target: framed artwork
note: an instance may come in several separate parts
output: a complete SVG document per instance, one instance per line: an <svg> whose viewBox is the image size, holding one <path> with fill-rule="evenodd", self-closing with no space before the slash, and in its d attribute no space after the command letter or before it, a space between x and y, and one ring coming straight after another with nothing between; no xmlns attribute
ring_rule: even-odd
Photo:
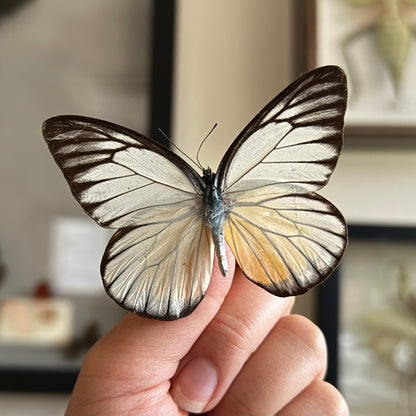
<svg viewBox="0 0 416 416"><path fill-rule="evenodd" d="M0 173L2 193L2 217L0 224L0 391L71 391L84 356L92 344L114 326L127 313L105 296L99 272L100 260L111 233L99 227L76 206L41 137L41 127L44 120L58 114L79 114L109 120L141 132L159 141L164 141L157 128L170 136L175 1L153 0L128 0L121 2L110 0L92 0L88 2L65 2L25 0L11 0L0 5L0 62L3 86L0 102L0 135L2 139L2 151L0 155Z"/></svg>
<svg viewBox="0 0 416 416"><path fill-rule="evenodd" d="M351 414L360 415L406 415L414 414L416 410L416 399L414 394L416 384L416 227L396 227L356 226L349 226L350 242L344 258L336 273L319 291L319 321L328 341L329 359L328 380L336 385L344 395L350 407Z"/></svg>
<svg viewBox="0 0 416 416"><path fill-rule="evenodd" d="M384 137L398 140L404 137L416 138L416 60L416 2L412 0L314 0L307 3L307 14L308 66L313 67L332 64L343 68L348 77L349 101L346 116L346 136L355 136L379 138Z"/></svg>

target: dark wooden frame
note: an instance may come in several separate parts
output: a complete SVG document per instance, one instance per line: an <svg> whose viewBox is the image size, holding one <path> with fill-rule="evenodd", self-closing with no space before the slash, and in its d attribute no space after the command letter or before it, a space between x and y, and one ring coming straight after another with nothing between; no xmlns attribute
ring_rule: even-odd
<svg viewBox="0 0 416 416"><path fill-rule="evenodd" d="M382 147L409 148L416 148L416 128L412 126L382 126L369 124L363 125L356 124L345 126L345 134L346 140L345 145L348 147L374 147L376 143L378 148ZM295 0L294 7L294 34L296 49L301 52L294 55L294 66L296 73L304 72L314 68L318 65L316 58L317 41L316 36L316 5L318 0Z"/></svg>
<svg viewBox="0 0 416 416"><path fill-rule="evenodd" d="M152 30L153 42L151 62L151 118L150 122L151 130L151 137L160 140L161 136L156 130L160 127L169 137L171 126L172 91L172 83L174 48L173 40L174 36L175 8L176 0L153 0L153 25ZM28 368L3 367L0 370L0 391L60 392L71 392L75 383L79 370Z"/></svg>
<svg viewBox="0 0 416 416"><path fill-rule="evenodd" d="M338 382L338 341L340 314L339 307L342 295L339 290L340 286L340 278L342 267L342 262L339 267L333 274L318 290L318 323L326 338L328 349L328 368L326 378L327 381L336 386ZM351 225L348 227L349 233L349 239L351 242L358 241L368 241L368 242L380 240L390 241L394 244L396 242L414 242L416 245L416 226L406 227L397 227L365 225Z"/></svg>

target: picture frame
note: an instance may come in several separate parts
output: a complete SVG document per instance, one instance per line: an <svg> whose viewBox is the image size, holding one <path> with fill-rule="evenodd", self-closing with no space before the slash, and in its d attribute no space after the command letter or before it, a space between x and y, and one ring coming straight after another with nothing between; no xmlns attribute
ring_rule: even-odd
<svg viewBox="0 0 416 416"><path fill-rule="evenodd" d="M11 267L7 260L9 241L2 241L2 268L5 272L1 283L0 304L3 308L0 323L0 353L3 357L0 367L0 391L53 392L67 393L72 391L85 353L98 337L103 335L101 326L98 331L90 314L93 309L106 319L106 331L127 313L108 298L101 287L102 295L80 294L61 294L57 296L49 294L51 280L46 284L36 276L32 277L37 281L19 281L22 277L17 274L15 264ZM144 114L133 114L142 105L141 96L139 105L130 110L129 117L137 119L138 125L146 125L143 133L162 143L167 143L157 129L162 129L166 136L171 135L172 84L176 1L153 0L149 9L149 34L145 47L136 44L139 56L146 54L146 62L149 78L146 84L148 100ZM33 333L23 335L13 331L13 319L17 310L23 318L30 317L32 312L40 309L44 317L60 317L48 331L38 327ZM5 7L2 11L2 23L9 27L9 22L16 18L29 20L32 13L39 15L36 2L28 1L15 1L13 8ZM42 236L34 236L33 240L41 241L41 250L33 247L36 256L48 251L45 242L48 230L42 230ZM103 96L95 97L93 89L87 91L91 100L91 111L100 111L98 99L103 100ZM128 90L125 105L131 104L134 99L134 88L141 88L140 80L134 83L133 78L133 87ZM39 148L45 145L40 140L41 123L36 122L37 130L33 131L34 140ZM44 223L49 226L55 217L52 210L45 213ZM9 351L12 357L16 357L23 352L25 359L22 364L13 359L7 360ZM126 57L124 61L138 65L139 58ZM69 330L71 319L76 321L78 330ZM110 114L117 105L117 98L114 103L110 103L107 110ZM52 365L42 365L50 356L54 357ZM30 343L35 344L36 353L31 353L32 349L24 346ZM75 350L76 358L60 359L66 354L73 355ZM71 342L65 346L58 344L66 341L71 334ZM136 42L131 38L128 47L133 48ZM116 67L120 72L130 70L126 67ZM113 89L115 79L105 85ZM61 214L68 219L68 210ZM47 203L37 203L37 209ZM117 53L121 53L120 47L116 45ZM135 3L136 10L140 9L139 4ZM118 92L125 87L121 83ZM37 362L39 356L46 358ZM77 90L70 85L68 90ZM96 266L99 276L99 261ZM46 147L43 154L48 157ZM33 217L40 216L34 211ZM90 27L92 36L95 30ZM13 346L16 339L20 342ZM110 7L117 7L112 2ZM60 76L57 69L56 76ZM105 76L111 75L108 71ZM61 111L57 108L52 111ZM65 7L71 7L65 3ZM28 236L29 241L33 238Z"/></svg>
<svg viewBox="0 0 416 416"><path fill-rule="evenodd" d="M306 27L299 36L303 39L303 45L307 45L304 70L325 65L337 65L343 68L347 75L349 92L349 98L346 116L345 134L347 141L359 137L362 143L368 143L363 139L372 139L373 142L414 146L416 136L416 81L413 75L416 71L416 18L416 4L395 0L391 2L350 0L311 0L296 8L303 13ZM396 13L388 8L387 4L392 4L396 9ZM390 41L396 37L395 43Z"/></svg>
<svg viewBox="0 0 416 416"><path fill-rule="evenodd" d="M414 341L416 334L416 226L402 227L363 225L349 225L349 243L345 257L331 278L321 286L318 292L318 322L327 339L328 351L328 364L327 381L338 387L345 397L353 414L388 414L404 415L413 414L416 408L416 401L410 392L414 390L416 379L416 345Z"/></svg>

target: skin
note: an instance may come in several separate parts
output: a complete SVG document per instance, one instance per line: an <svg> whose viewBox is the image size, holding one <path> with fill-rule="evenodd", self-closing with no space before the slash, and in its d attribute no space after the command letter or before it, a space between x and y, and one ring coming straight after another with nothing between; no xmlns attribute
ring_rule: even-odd
<svg viewBox="0 0 416 416"><path fill-rule="evenodd" d="M176 321L164 322L140 318L130 313L112 330L94 345L87 354L65 415L182 415L205 412L209 415L318 415L348 415L348 408L341 394L331 385L323 381L327 362L325 341L321 330L306 318L290 314L293 299L275 297L250 282L235 265L228 248L229 277L224 278L216 265L214 269L211 283L205 298L190 316Z"/></svg>

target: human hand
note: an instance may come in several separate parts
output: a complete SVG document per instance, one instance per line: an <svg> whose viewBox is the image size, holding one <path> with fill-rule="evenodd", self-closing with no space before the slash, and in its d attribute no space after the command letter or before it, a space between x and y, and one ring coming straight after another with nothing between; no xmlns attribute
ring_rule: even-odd
<svg viewBox="0 0 416 416"><path fill-rule="evenodd" d="M206 412L210 415L329 415L348 415L348 409L342 396L334 387L323 381L326 365L326 349L323 334L312 322L301 316L289 315L293 302L293 298L278 298L251 283L237 267L234 276L234 263L229 252L230 275L225 279L215 265L211 283L204 299L194 312L187 317L176 321L165 322L140 318L130 313L111 331L93 346L87 354L65 415L185 415L189 412Z"/></svg>

